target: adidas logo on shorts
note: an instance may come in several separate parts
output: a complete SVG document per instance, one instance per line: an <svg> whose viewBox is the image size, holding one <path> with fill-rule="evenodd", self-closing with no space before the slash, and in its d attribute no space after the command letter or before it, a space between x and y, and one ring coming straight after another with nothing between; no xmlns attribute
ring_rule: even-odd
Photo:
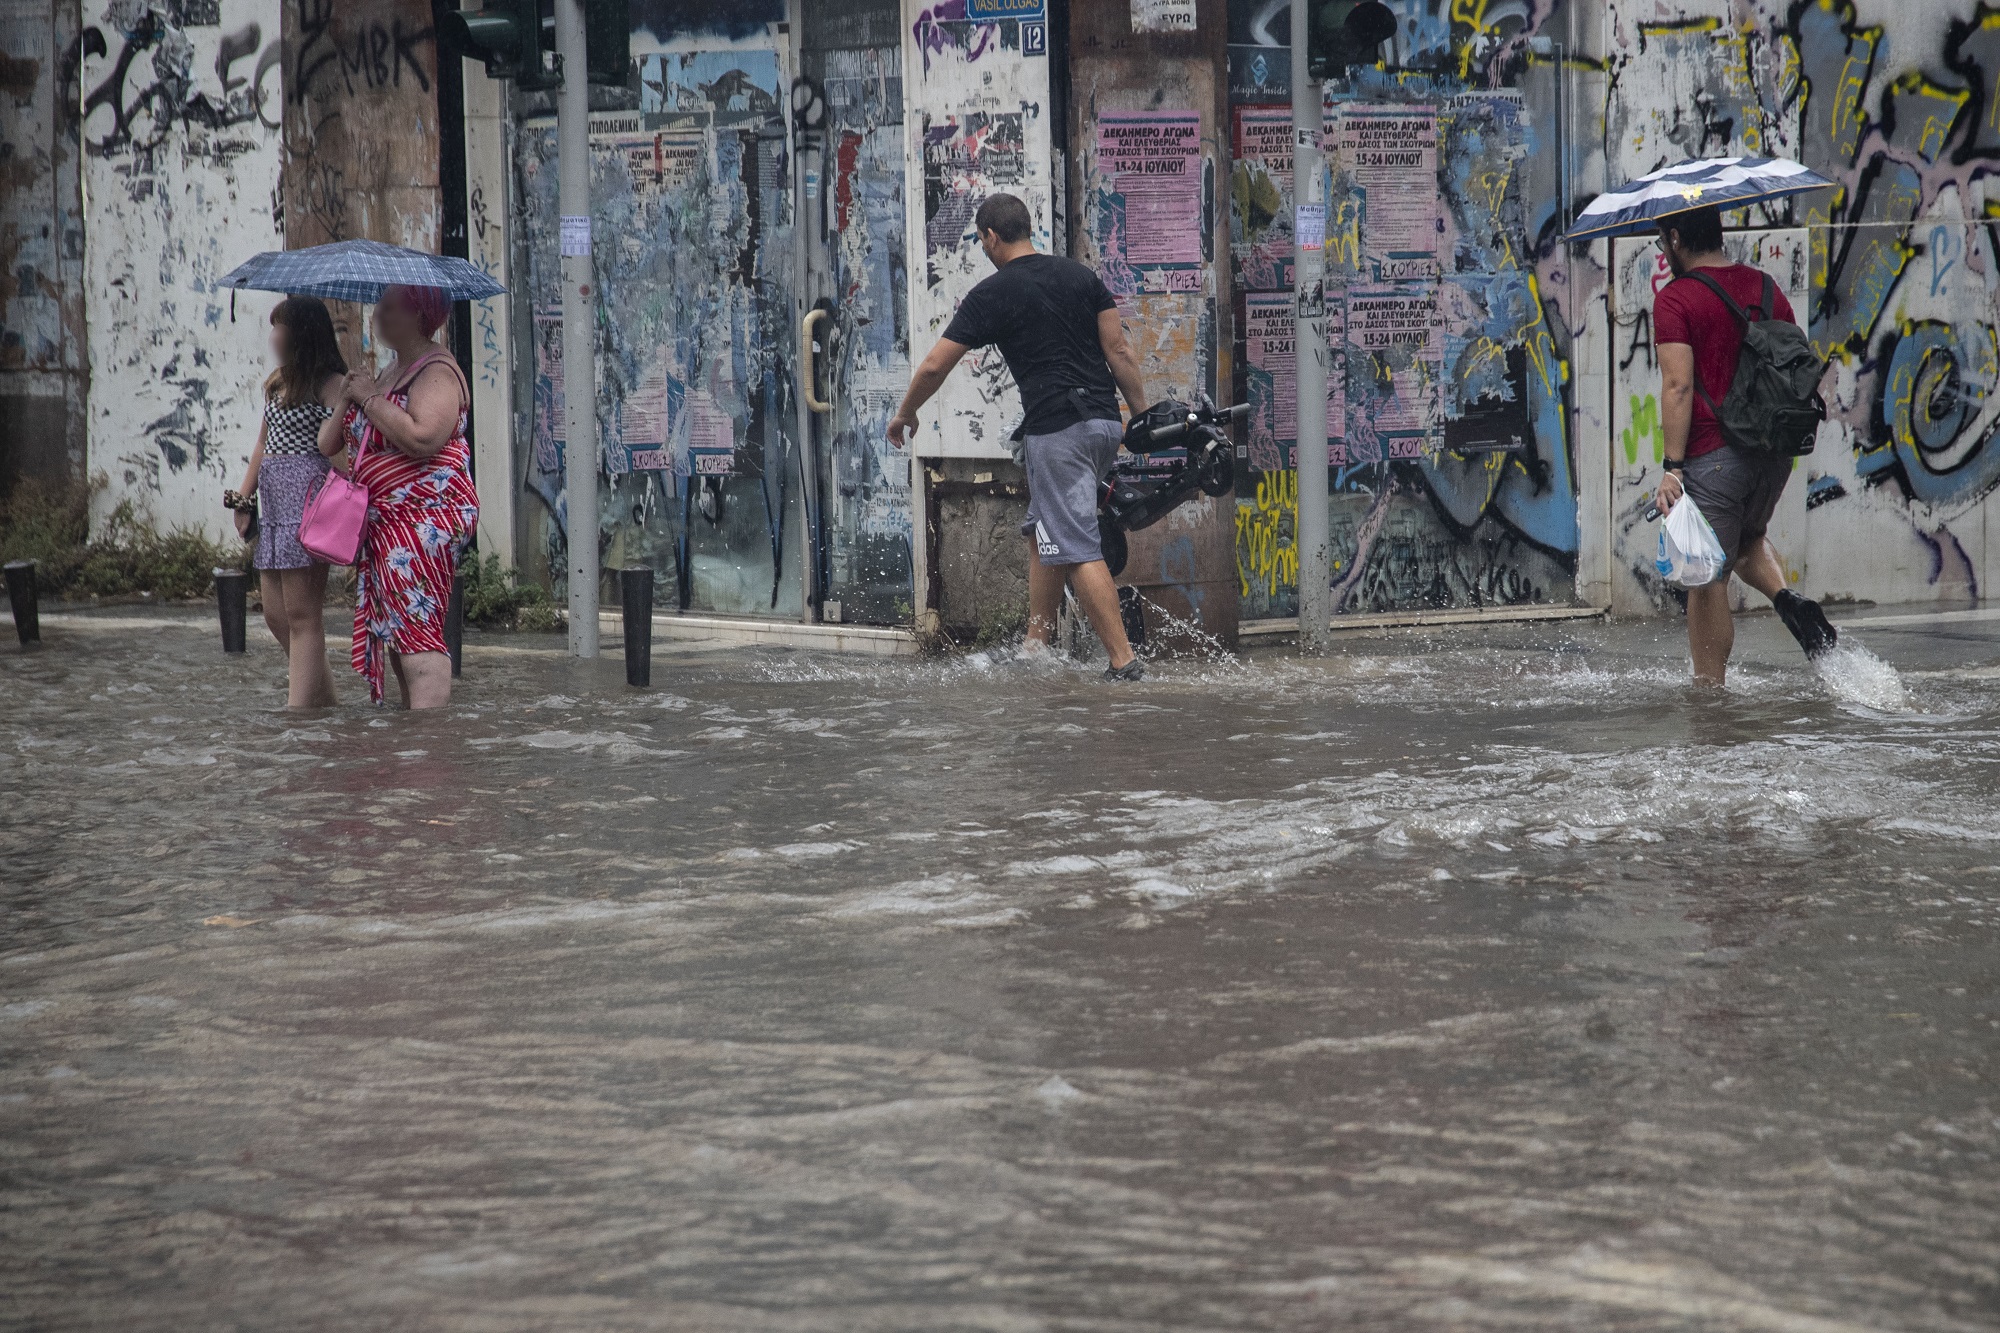
<svg viewBox="0 0 2000 1333"><path fill-rule="evenodd" d="M1036 526L1036 533L1039 555L1048 557L1061 555L1060 546L1051 539L1043 522L1038 520Z"/></svg>

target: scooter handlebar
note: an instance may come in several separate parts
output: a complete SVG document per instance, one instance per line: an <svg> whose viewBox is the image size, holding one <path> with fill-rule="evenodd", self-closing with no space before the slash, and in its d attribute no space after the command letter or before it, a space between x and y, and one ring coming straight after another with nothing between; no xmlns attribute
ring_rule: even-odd
<svg viewBox="0 0 2000 1333"><path fill-rule="evenodd" d="M1225 424L1240 421L1249 415L1250 406L1246 402L1220 411L1191 411L1185 420L1158 427L1149 432L1149 438L1155 442L1163 442L1175 439L1204 424Z"/></svg>

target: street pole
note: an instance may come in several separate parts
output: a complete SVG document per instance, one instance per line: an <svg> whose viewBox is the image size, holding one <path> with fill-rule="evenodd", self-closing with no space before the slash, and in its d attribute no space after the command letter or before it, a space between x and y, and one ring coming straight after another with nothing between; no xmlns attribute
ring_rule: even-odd
<svg viewBox="0 0 2000 1333"><path fill-rule="evenodd" d="M595 421L594 306L591 246L590 171L588 126L589 104L583 0L554 0L556 47L562 79L558 103L559 197L565 403L566 526L569 556L568 577L569 650L577 658L595 658L599 650L598 452Z"/></svg>
<svg viewBox="0 0 2000 1333"><path fill-rule="evenodd" d="M1309 73L1310 2L1291 0L1291 75L1294 129L1295 266L1296 454L1298 509L1294 533L1298 564L1299 645L1303 652L1322 653L1331 645L1331 573L1327 463L1327 382L1329 354L1325 328L1324 271L1327 204L1324 171L1322 87Z"/></svg>

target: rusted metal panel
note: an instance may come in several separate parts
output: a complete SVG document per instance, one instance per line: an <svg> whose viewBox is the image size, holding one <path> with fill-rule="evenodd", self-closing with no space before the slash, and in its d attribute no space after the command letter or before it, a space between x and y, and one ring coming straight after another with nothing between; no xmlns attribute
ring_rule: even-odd
<svg viewBox="0 0 2000 1333"><path fill-rule="evenodd" d="M1222 399L1232 379L1226 359L1231 345L1227 218L1218 193L1226 176L1226 32L1224 0L1200 0L1195 30L1134 30L1132 0L1075 0L1070 9L1068 152L1071 254L1104 272L1143 364L1148 392L1155 399L1204 393ZM1138 587L1149 604L1149 627L1164 647L1191 648L1198 642L1234 647L1239 584L1234 565L1234 501L1202 498L1129 539L1129 563L1120 581ZM1147 163L1161 164L1177 197L1145 196Z"/></svg>
<svg viewBox="0 0 2000 1333"><path fill-rule="evenodd" d="M74 68L77 51L77 7L68 0L19 0L0 12L0 95L8 112L0 121L0 440L0 491L24 474L48 482L81 479L84 469L83 261Z"/></svg>
<svg viewBox="0 0 2000 1333"><path fill-rule="evenodd" d="M284 167L283 196L285 247L299 248L346 239L371 239L435 252L441 231L435 31L427 0L283 0L284 99L283 103ZM358 308L336 302L335 322L350 362L360 358L366 342Z"/></svg>

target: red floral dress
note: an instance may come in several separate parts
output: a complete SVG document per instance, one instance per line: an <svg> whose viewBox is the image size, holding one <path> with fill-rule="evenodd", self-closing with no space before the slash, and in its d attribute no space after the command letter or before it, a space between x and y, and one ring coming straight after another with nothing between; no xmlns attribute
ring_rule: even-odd
<svg viewBox="0 0 2000 1333"><path fill-rule="evenodd" d="M466 437L468 395L457 366L440 352L422 357L384 397L407 412L410 388L423 368L436 359L451 368L461 385L461 408L452 436L436 456L414 459L392 446L358 407L350 407L343 423L355 463L353 475L369 492L368 519L357 564L357 596L351 654L352 668L368 680L372 701L383 700L387 649L402 654L447 651L442 633L458 555L473 535L478 515L478 499L469 471L470 452Z"/></svg>

